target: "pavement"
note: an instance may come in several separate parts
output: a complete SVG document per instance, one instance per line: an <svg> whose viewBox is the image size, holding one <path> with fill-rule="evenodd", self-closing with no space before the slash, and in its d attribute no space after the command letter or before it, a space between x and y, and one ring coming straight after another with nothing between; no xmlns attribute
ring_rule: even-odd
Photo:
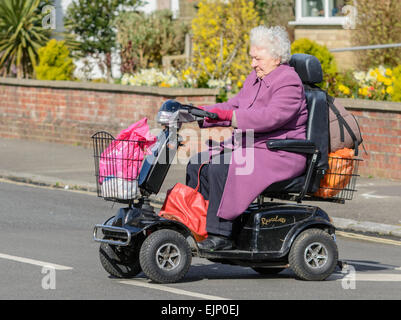
<svg viewBox="0 0 401 320"><path fill-rule="evenodd" d="M0 138L0 175L1 179L65 189L87 191L92 193L96 192L93 150L85 147L38 141ZM344 204L339 204L323 202L313 202L312 204L320 207L330 215L336 227L341 230L401 238L401 181L394 181L385 179L360 177L357 182L357 191L352 201L348 201ZM165 197L166 191L178 182L185 183L185 164L180 160L175 160L176 164L172 165L158 195L152 196L151 200L155 203L161 204Z"/></svg>

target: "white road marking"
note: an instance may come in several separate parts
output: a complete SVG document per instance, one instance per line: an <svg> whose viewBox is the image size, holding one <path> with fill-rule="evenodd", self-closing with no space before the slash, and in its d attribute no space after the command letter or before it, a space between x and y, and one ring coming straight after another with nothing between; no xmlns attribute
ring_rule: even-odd
<svg viewBox="0 0 401 320"><path fill-rule="evenodd" d="M348 232L336 231L336 235L348 238L350 238L368 241L373 242L388 244L394 245L401 246L401 241L394 240L381 238L369 236L367 236L359 234L350 233Z"/></svg>
<svg viewBox="0 0 401 320"><path fill-rule="evenodd" d="M355 275L355 280L356 282L360 281L373 282L401 282L401 274L381 273L372 273L356 272ZM333 274L326 280L332 280L341 281L348 275L346 274Z"/></svg>
<svg viewBox="0 0 401 320"><path fill-rule="evenodd" d="M383 274L369 273L365 273L357 272L356 275L356 281L360 281L379 282L401 282L401 274Z"/></svg>
<svg viewBox="0 0 401 320"><path fill-rule="evenodd" d="M386 269L391 270L395 270L400 271L401 269L401 267L388 265L387 264L373 263L362 262L348 261L345 260L344 263L345 261L348 265L352 265L356 266L360 265L361 266L366 266L370 267Z"/></svg>
<svg viewBox="0 0 401 320"><path fill-rule="evenodd" d="M382 199L390 197L388 196L382 196L373 194L374 191L370 191L372 192L367 192L360 195L366 199L371 199L369 198L376 199Z"/></svg>
<svg viewBox="0 0 401 320"><path fill-rule="evenodd" d="M50 267L55 269L56 270L64 271L65 270L71 270L74 268L70 267L56 264L37 260L21 257L0 253L0 258L14 261L24 263L40 266L45 267Z"/></svg>
<svg viewBox="0 0 401 320"><path fill-rule="evenodd" d="M34 188L63 191L78 193L94 196L98 196L96 192L80 190L70 189L71 188L65 189L65 186L59 187L52 186L48 185L42 185L33 183L17 181L10 179L4 178L0 178L0 182L2 183L6 183L23 186Z"/></svg>
<svg viewBox="0 0 401 320"><path fill-rule="evenodd" d="M142 287L152 289L168 292L179 295L182 295L209 300L231 300L226 298L215 296L198 293L184 290L170 287L157 284L154 284L146 282L148 280L141 280L138 279L134 280L129 280L117 281L120 283L125 284Z"/></svg>

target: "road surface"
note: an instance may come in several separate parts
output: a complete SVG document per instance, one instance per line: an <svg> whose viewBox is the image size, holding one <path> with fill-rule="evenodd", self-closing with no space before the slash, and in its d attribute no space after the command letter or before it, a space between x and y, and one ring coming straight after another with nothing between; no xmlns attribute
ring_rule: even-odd
<svg viewBox="0 0 401 320"><path fill-rule="evenodd" d="M348 270L337 270L328 280L321 282L308 282L296 280L291 270L287 270L275 276L261 276L249 268L218 264L202 259L194 258L189 272L182 282L168 285L158 285L146 279L142 272L137 278L126 280L112 278L102 269L98 257L99 244L92 241L92 231L95 224L102 223L116 212L121 205L105 201L89 193L67 191L0 181L0 299L82 299L179 300L248 299L259 300L294 299L401 299L401 241L356 236L345 233L339 233L337 239L340 259L347 261L352 267Z"/></svg>

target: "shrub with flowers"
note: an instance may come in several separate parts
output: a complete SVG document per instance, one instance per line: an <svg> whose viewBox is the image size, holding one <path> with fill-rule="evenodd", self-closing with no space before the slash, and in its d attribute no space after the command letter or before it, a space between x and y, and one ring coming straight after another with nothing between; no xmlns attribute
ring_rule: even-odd
<svg viewBox="0 0 401 320"><path fill-rule="evenodd" d="M394 70L381 66L369 69L367 72L361 71L354 71L351 78L350 75L340 76L337 87L338 90L337 95L341 97L358 98L376 100L399 101L401 100L401 85L399 84L401 81L401 66L394 69Z"/></svg>
<svg viewBox="0 0 401 320"><path fill-rule="evenodd" d="M259 24L258 14L254 7L253 1L239 0L201 0L198 4L199 9L196 16L192 21L193 45L193 59L192 64L194 68L195 72L193 76L198 79L198 86L213 86L224 88L230 78L231 81L230 85L234 92L241 88L246 75L251 71L248 52L249 42L249 33L251 29ZM208 80L212 81L208 85ZM221 84L215 81L221 81Z"/></svg>
<svg viewBox="0 0 401 320"><path fill-rule="evenodd" d="M170 87L177 87L182 86L182 82L177 76L176 72L169 70L165 72L159 70L154 68L148 69L143 69L136 73L132 74L124 74L121 79L121 84L125 85L140 86L147 86Z"/></svg>
<svg viewBox="0 0 401 320"><path fill-rule="evenodd" d="M395 80L393 87L394 93L393 91L392 97L392 101L399 102L401 102L401 65L398 66L392 70L393 76Z"/></svg>

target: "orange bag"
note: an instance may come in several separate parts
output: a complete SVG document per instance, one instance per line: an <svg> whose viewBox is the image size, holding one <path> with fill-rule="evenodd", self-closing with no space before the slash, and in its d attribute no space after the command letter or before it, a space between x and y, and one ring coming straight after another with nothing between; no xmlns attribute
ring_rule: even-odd
<svg viewBox="0 0 401 320"><path fill-rule="evenodd" d="M319 189L314 195L319 197L326 198L330 198L335 196L342 190L347 186L351 178L353 170L353 164L354 150L346 148L335 151L329 154L329 159L328 160L329 168L323 179L321 181Z"/></svg>
<svg viewBox="0 0 401 320"><path fill-rule="evenodd" d="M199 174L200 176L200 171L204 163L200 167L198 173L198 183L195 189L180 183L177 183L172 189L168 190L166 198L162 207L159 213L159 216L171 220L175 220L180 222L187 226L191 231L196 241L201 241L207 238L206 223L206 218L209 201L204 199L201 193L198 192L200 183Z"/></svg>

